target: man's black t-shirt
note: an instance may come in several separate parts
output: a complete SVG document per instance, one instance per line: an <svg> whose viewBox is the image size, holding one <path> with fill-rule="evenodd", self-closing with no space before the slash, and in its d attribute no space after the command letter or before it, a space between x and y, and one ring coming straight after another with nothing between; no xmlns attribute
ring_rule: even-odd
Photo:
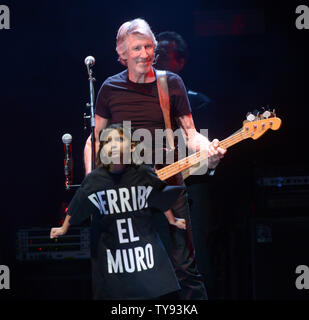
<svg viewBox="0 0 309 320"><path fill-rule="evenodd" d="M146 299L160 296L178 290L179 286L173 268L154 226L152 208L163 211L170 208L184 189L180 187L171 187L159 179L149 166L141 165L140 167L128 166L122 174L112 174L105 168L97 168L86 177L72 199L68 211L70 217L70 223L74 225L79 224L91 215L91 244L93 291L95 299Z"/></svg>
<svg viewBox="0 0 309 320"><path fill-rule="evenodd" d="M143 128L147 128L152 131L155 129L164 129L164 120L159 101L157 85L156 81L149 83L136 83L129 80L127 69L122 72L106 79L99 91L95 109L95 113L104 118L110 119L110 123L118 123L127 120L131 120L133 125L136 129ZM191 113L190 105L187 96L185 87L182 80L177 74L167 71L167 80L168 84L171 108L171 119L173 119Z"/></svg>
<svg viewBox="0 0 309 320"><path fill-rule="evenodd" d="M128 74L128 70L124 70L123 72L107 78L100 88L96 102L95 113L102 117L110 120L110 123L121 123L124 121L131 121L131 124L134 129L148 129L152 136L152 151L156 148L155 139L155 129L165 129L163 114L161 110L156 81L149 83L136 83L129 80ZM167 71L166 73L170 99L170 113L173 129L177 128L176 118L190 114L191 110L185 87L182 80L177 74Z"/></svg>

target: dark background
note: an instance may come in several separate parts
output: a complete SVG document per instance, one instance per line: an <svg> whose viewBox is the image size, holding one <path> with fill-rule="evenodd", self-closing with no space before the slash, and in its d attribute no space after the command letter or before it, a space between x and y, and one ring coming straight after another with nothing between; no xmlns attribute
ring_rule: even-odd
<svg viewBox="0 0 309 320"><path fill-rule="evenodd" d="M308 299L308 292L295 289L295 268L300 264L309 265L308 248L309 215L306 200L301 205L290 195L299 192L306 199L306 186L300 187L280 188L279 199L292 199L287 205L270 207L264 203L277 190L258 188L256 183L257 177L282 176L309 176L307 145L308 93L308 42L309 30L298 30L295 26L295 8L303 2L293 1L289 3L247 0L237 1L159 1L146 3L91 1L44 1L3 1L11 10L11 30L0 30L0 94L2 141L1 236L0 264L10 266L13 285L7 296L13 298L89 298L83 287L89 289L87 280L76 277L74 287L62 280L63 275L54 278L63 286L62 295L53 291L40 296L47 270L45 264L33 266L41 280L27 289L27 295L15 275L15 234L18 229L28 227L51 227L60 223L62 203L71 199L72 193L64 190L62 134L69 132L73 137L74 183L80 183L83 178L83 148L90 129L84 130L83 112L88 112L85 105L89 100L89 83L84 58L90 54L97 59L93 69L96 80L95 89L97 93L101 84L107 77L124 69L117 61L115 39L118 28L125 21L140 17L147 21L155 34L168 30L179 32L187 41L191 56L181 75L185 83L190 89L206 94L213 102L195 117L199 127L209 128L210 138L223 139L241 127L248 111L269 105L283 121L279 131L268 132L257 141L248 140L231 148L218 168L214 177L204 180L188 181L191 198L193 198L192 219L198 260L210 299ZM256 230L260 225L270 227L273 239L264 245L257 241ZM85 266L77 261L71 266L65 263L54 265L59 271L66 268L78 275ZM32 266L24 267L24 278ZM53 261L48 266L53 270Z"/></svg>

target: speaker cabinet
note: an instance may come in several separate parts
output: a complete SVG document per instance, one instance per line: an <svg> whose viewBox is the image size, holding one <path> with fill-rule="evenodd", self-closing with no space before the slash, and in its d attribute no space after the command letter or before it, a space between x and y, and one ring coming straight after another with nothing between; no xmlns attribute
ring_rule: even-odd
<svg viewBox="0 0 309 320"><path fill-rule="evenodd" d="M252 220L252 281L253 299L259 299L276 300L280 299L295 300L309 299L309 289L297 289L295 283L300 274L296 273L297 266L301 265L305 265L309 267L309 218L296 218L273 218L275 219L260 218Z"/></svg>

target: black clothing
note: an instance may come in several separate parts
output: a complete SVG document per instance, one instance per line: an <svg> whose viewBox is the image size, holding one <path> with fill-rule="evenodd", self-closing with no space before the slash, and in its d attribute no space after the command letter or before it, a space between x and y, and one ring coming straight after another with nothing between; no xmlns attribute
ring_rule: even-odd
<svg viewBox="0 0 309 320"><path fill-rule="evenodd" d="M162 145L156 149L157 143L155 143L155 130L159 129L164 130L164 120L159 101L157 85L156 81L149 83L135 83L129 80L128 75L128 69L122 72L106 79L99 91L96 103L95 113L103 118L110 119L110 124L117 123L121 123L124 121L131 121L131 124L134 129L146 129L150 131L153 144L147 147L153 155L151 163L155 164L154 151L162 152ZM177 128L176 118L182 116L190 114L191 110L185 87L182 80L178 75L171 72L166 73L169 91L171 120L173 128ZM175 143L176 148L175 155L175 162L177 159L177 140Z"/></svg>
<svg viewBox="0 0 309 320"><path fill-rule="evenodd" d="M171 187L159 179L149 166L141 165L140 167L128 166L122 174L110 174L106 168L97 168L85 178L81 186L75 194L69 206L68 213L71 217L69 223L73 224L79 224L91 215L91 242L93 294L95 299L147 299L157 297L180 289L178 282L171 263L158 235L155 230L151 208L164 211L170 208L183 189L179 187Z"/></svg>
<svg viewBox="0 0 309 320"><path fill-rule="evenodd" d="M156 81L149 83L135 83L129 80L128 75L128 70L110 77L105 80L100 89L98 95L95 109L95 113L104 118L110 119L110 123L118 123L127 120L131 120L133 127L137 129L142 128L147 128L154 135L154 129L164 129L164 120L159 101L157 85ZM176 74L167 71L167 78L169 90L171 109L171 119L192 113L187 96L185 87L181 78ZM174 121L174 127L178 126Z"/></svg>
<svg viewBox="0 0 309 320"><path fill-rule="evenodd" d="M98 94L95 111L97 115L110 120L110 123L115 123L130 119L132 122L132 127L137 128L149 129L152 134L152 141L155 140L155 129L164 129L164 120L160 105L156 81L149 83L135 83L130 81L128 77L128 69L118 74L108 78L103 84ZM180 299L207 299L206 290L195 263L194 249L189 210L186 193L184 190L172 208L175 217L186 219L186 230L181 230L173 226L168 225L170 232L172 245L171 246L170 255L181 286ZM191 110L185 87L181 78L172 72L166 71L169 91L171 110L171 120L173 128L177 128L176 118L182 116L190 114ZM185 187L181 174L177 174L166 181L170 185L177 185ZM154 141L152 147L153 154L155 150ZM158 229L160 236L163 234Z"/></svg>

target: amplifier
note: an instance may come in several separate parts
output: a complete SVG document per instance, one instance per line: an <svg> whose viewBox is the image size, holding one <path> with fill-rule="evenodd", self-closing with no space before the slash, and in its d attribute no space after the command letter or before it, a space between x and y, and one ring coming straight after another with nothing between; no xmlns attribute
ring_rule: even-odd
<svg viewBox="0 0 309 320"><path fill-rule="evenodd" d="M16 259L19 261L48 260L79 259L90 259L90 227L70 227L70 228L66 235L61 236L58 238L50 239L50 228L37 228L21 229L17 231Z"/></svg>
<svg viewBox="0 0 309 320"><path fill-rule="evenodd" d="M261 177L256 180L257 185L256 192L256 208L260 213L263 212L268 216L270 212L275 214L279 213L294 214L295 209L297 210L297 214L300 216L308 215L309 203L309 176L279 176L275 177Z"/></svg>
<svg viewBox="0 0 309 320"><path fill-rule="evenodd" d="M296 279L300 276L296 272L296 268L300 265L309 265L308 246L309 218L296 216L285 218L260 218L252 219L252 248L252 261L251 265L252 269L252 280L253 298L260 300L308 300L309 296L309 290L302 290L297 288L296 283Z"/></svg>
<svg viewBox="0 0 309 320"><path fill-rule="evenodd" d="M295 186L305 186L303 185L309 186L309 176L280 176L278 177L261 177L257 179L257 184L262 187L262 186L267 187L274 187Z"/></svg>

